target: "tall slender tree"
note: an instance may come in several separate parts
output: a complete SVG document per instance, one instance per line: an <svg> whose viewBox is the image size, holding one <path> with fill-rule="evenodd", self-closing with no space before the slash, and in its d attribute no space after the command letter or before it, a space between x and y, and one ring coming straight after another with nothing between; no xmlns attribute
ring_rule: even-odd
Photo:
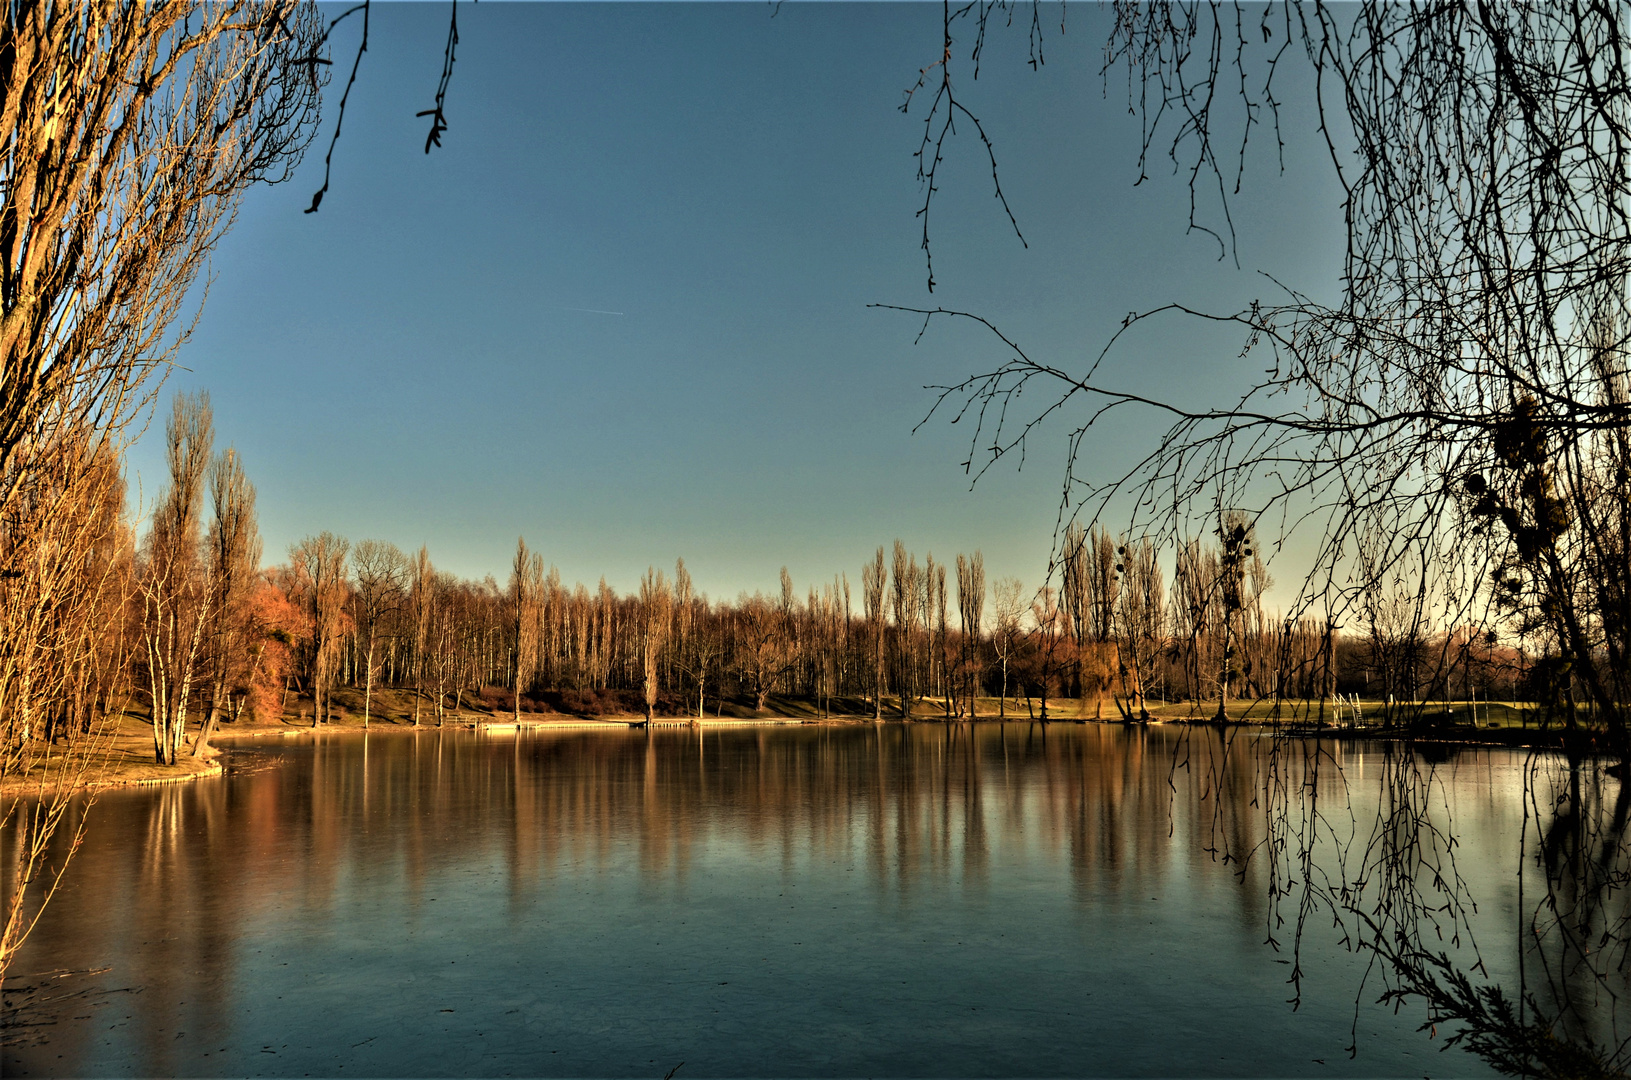
<svg viewBox="0 0 1631 1080"><path fill-rule="evenodd" d="M529 552L524 539L519 537L510 580L510 612L513 641L513 719L519 723L522 694L529 688L538 664L542 603L545 580L544 562L541 555Z"/></svg>
<svg viewBox="0 0 1631 1080"><path fill-rule="evenodd" d="M249 635L247 601L259 569L262 548L255 515L255 490L248 481L237 452L230 447L211 462L209 481L213 514L208 537L208 582L212 681L209 712L193 747L193 756L202 756L236 680L248 685Z"/></svg>
<svg viewBox="0 0 1631 1080"><path fill-rule="evenodd" d="M868 680L871 693L875 721L882 720L882 700L884 692L884 654L885 630L884 597L887 581L884 547L879 546L872 561L863 565L862 577L864 606L868 637L870 671Z"/></svg>
<svg viewBox="0 0 1631 1080"><path fill-rule="evenodd" d="M961 632L961 669L969 719L977 719L977 699L980 683L980 653L983 611L986 595L986 587L982 552L978 549L970 558L960 553L957 557L958 606Z"/></svg>
<svg viewBox="0 0 1631 1080"><path fill-rule="evenodd" d="M668 636L672 611L672 593L668 582L662 572L649 568L641 581L639 594L640 614L640 652L645 717L648 722L654 718L654 709L658 694L659 664L663 648Z"/></svg>
<svg viewBox="0 0 1631 1080"><path fill-rule="evenodd" d="M156 761L174 764L181 752L197 668L205 645L211 601L205 571L201 563L201 519L213 434L212 412L207 394L176 396L164 436L169 483L160 496L152 519L141 576L144 650Z"/></svg>

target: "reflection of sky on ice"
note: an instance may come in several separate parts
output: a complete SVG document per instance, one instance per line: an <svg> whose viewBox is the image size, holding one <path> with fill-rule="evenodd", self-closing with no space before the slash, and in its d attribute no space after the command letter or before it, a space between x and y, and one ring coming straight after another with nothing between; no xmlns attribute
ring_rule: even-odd
<svg viewBox="0 0 1631 1080"><path fill-rule="evenodd" d="M693 1075L1310 1075L1482 1074L1480 1062L1415 1034L1416 1012L1360 1008L1358 1060L1345 1057L1360 965L1334 947L1327 917L1313 919L1303 944L1304 1002L1296 1013L1287 1005L1291 926L1280 927L1281 954L1267 948L1266 863L1258 856L1239 874L1206 850L1246 851L1263 836L1263 812L1248 805L1263 765L1248 734L1220 756L1215 732L1109 727L1014 724L717 729L484 735L450 731L327 737L234 752L235 771L222 781L106 795L68 882L14 970L113 966L105 985L139 987L53 1029L45 1046L7 1052L7 1074L661 1074L683 1059ZM1479 943L1493 974L1511 971L1520 756L1472 751L1436 768L1456 815L1459 864L1479 902ZM1332 750L1356 790L1385 766L1380 751ZM1374 794L1332 815L1339 826L1370 831Z"/></svg>

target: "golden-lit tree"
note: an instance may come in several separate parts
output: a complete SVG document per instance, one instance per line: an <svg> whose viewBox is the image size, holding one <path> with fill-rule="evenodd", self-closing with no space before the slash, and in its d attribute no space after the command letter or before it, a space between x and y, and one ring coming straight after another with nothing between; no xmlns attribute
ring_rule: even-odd
<svg viewBox="0 0 1631 1080"><path fill-rule="evenodd" d="M82 813L70 842L58 848L51 843L79 792L96 776L107 733L103 718L123 712L127 704L133 637L127 630L126 602L132 591L133 537L124 517L124 490L115 443L91 431L70 439L63 432L51 447L28 447L29 472L0 513L0 549L6 555L0 585L0 780L15 781L0 798L0 829L10 850L0 929L0 980L62 878L67 860L50 861L51 852L77 848L86 818Z"/></svg>
<svg viewBox="0 0 1631 1080"><path fill-rule="evenodd" d="M254 487L249 483L237 452L229 447L211 462L209 477L212 517L207 538L209 649L212 678L209 711L194 744L193 756L202 756L217 722L230 704L231 693L241 686L247 694L252 658L252 629L249 623L248 597L256 582L261 556L261 542L256 520Z"/></svg>
<svg viewBox="0 0 1631 1080"><path fill-rule="evenodd" d="M93 633L107 644L62 647L78 639L75 616L112 602L108 590L131 585L129 575L85 572L102 561L123 523L108 520L108 468L117 471L127 425L150 399L149 376L164 370L185 336L187 295L208 253L230 223L240 195L252 183L281 181L299 159L315 119L323 70L314 63L322 36L316 7L279 0L152 5L131 0L101 4L23 4L9 8L0 38L0 522L0 567L4 567L0 660L0 725L7 740L37 736L34 718L70 707L76 687L105 683L107 658L123 646L117 616L101 622ZM7 899L6 935L0 942L0 979L26 929L10 916L38 897L32 855ZM7 841L42 852L60 817L3 815ZM76 749L49 766L60 790L80 786L88 759ZM36 658L47 655L80 672L45 678ZM80 582L76 600L42 602L70 579ZM160 731L154 743L157 756L173 758L174 733ZM174 611L177 646L186 616ZM179 687L161 673L166 693Z"/></svg>
<svg viewBox="0 0 1631 1080"><path fill-rule="evenodd" d="M309 675L314 707L314 727L326 721L330 707L328 690L333 681L347 622L346 611L350 589L346 566L349 544L345 539L326 531L315 536L309 536L290 549L290 558L300 599L310 620Z"/></svg>
<svg viewBox="0 0 1631 1080"><path fill-rule="evenodd" d="M412 625L413 645L412 661L415 691L413 725L417 727L420 722L425 682L428 673L427 656L435 614L437 574L429 558L427 547L422 545L414 558L409 571L410 577L409 605Z"/></svg>
<svg viewBox="0 0 1631 1080"><path fill-rule="evenodd" d="M379 640L407 600L407 585L410 566L407 557L392 543L376 540L362 540L351 553L354 578L353 602L354 623L361 640L361 665L363 670L364 698L363 725L367 728L370 718L373 688L378 667L377 650Z"/></svg>
<svg viewBox="0 0 1631 1080"><path fill-rule="evenodd" d="M649 567L640 584L639 598L640 612L640 653L645 716L648 723L653 717L658 693L659 661L669 633L673 598L671 589L665 575Z"/></svg>
<svg viewBox="0 0 1631 1080"><path fill-rule="evenodd" d="M538 667L542 604L544 596L545 574L542 556L528 551L524 538L519 538L510 578L509 597L513 646L513 718L519 723L521 696L528 689Z"/></svg>
<svg viewBox="0 0 1631 1080"><path fill-rule="evenodd" d="M212 413L207 395L177 395L165 432L165 449L169 480L155 506L138 577L142 598L143 655L157 762L174 765L183 746L188 712L205 647L212 601L206 569L201 558L201 522L213 435Z"/></svg>

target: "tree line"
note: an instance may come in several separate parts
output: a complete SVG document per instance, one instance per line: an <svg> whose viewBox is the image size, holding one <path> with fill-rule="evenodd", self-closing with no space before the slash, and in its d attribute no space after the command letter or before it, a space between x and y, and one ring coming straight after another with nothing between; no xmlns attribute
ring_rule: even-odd
<svg viewBox="0 0 1631 1080"><path fill-rule="evenodd" d="M1074 700L1076 716L1148 718L1151 702L1199 701L1220 718L1231 699L1310 702L1343 693L1391 699L1545 697L1554 665L1473 630L1432 631L1410 594L1377 592L1362 607L1363 625L1343 627L1315 618L1281 619L1264 604L1271 582L1250 520L1236 512L1220 516L1214 535L1180 543L1168 563L1152 541L1069 524L1040 589L1010 577L987 584L982 553L922 561L901 542L875 549L853 590L847 571L799 589L784 567L777 588L714 601L696 588L682 558L670 572L649 569L634 591L621 594L605 582L570 585L521 539L506 579L466 580L437 568L427 548L408 553L389 542L317 533L290 547L285 562L263 567L253 487L235 450L216 451L208 396L176 395L163 433L167 476L142 535L129 520L118 459L104 453L93 494L66 514L80 539L70 583L33 599L43 641L52 628L76 627L77 638L36 651L36 663L19 674L29 691L6 715L6 772L22 767L30 743L89 735L102 719L134 706L151 717L156 761L201 754L221 722L282 718L292 705L315 725L335 717L334 687L360 690L363 723L371 721L380 688L411 691L411 723L437 723L474 701L491 711L629 712L700 717L731 704L763 712L773 694L801 697L820 714L869 714L874 718L964 718L985 714L1059 717L1062 700Z"/></svg>

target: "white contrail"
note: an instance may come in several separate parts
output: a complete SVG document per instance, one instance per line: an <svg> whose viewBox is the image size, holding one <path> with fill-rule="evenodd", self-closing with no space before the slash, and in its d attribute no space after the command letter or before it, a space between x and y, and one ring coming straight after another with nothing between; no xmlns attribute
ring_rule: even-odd
<svg viewBox="0 0 1631 1080"><path fill-rule="evenodd" d="M602 314L618 316L622 316L626 313L619 311L615 311L574 307L566 307L561 310L575 311L598 314Z"/></svg>

